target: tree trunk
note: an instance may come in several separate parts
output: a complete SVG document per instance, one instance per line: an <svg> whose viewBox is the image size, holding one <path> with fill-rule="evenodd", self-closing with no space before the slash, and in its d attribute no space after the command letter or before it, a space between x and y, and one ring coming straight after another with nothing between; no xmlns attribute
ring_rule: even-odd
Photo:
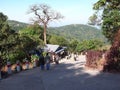
<svg viewBox="0 0 120 90"><path fill-rule="evenodd" d="M104 69L106 71L112 71L110 70L120 71L120 30L118 30L118 31L115 35L113 43L109 51L106 53L106 57L105 57L107 61L106 62L107 64Z"/></svg>
<svg viewBox="0 0 120 90"><path fill-rule="evenodd" d="M48 25L44 24L44 44L47 44L46 39L46 32L47 26Z"/></svg>

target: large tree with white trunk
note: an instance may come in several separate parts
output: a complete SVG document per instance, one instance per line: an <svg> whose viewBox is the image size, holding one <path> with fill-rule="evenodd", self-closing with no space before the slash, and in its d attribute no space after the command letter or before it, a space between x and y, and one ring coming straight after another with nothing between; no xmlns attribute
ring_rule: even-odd
<svg viewBox="0 0 120 90"><path fill-rule="evenodd" d="M29 14L30 13L34 13L35 17L32 19L33 21L38 23L39 25L43 25L44 31L43 36L44 34L44 44L48 43L46 41L46 35L48 24L53 21L60 19L64 18L63 17L60 13L56 12L55 11L51 9L52 8L45 4L34 4L36 5L32 5L30 8Z"/></svg>

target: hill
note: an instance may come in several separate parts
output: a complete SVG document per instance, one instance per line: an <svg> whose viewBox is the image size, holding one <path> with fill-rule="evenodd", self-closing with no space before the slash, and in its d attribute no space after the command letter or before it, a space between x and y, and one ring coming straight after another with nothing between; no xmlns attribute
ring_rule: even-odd
<svg viewBox="0 0 120 90"><path fill-rule="evenodd" d="M16 31L18 31L28 26L29 24L17 21L13 20L8 20L8 23L11 28L12 29Z"/></svg>
<svg viewBox="0 0 120 90"><path fill-rule="evenodd" d="M49 31L47 31L51 34L55 34L56 35L65 37L70 40L74 38L75 39L79 40L79 41L83 40L98 39L104 41L106 41L105 37L102 35L102 31L94 27L88 26L89 25L77 24L70 24L72 25L68 25L59 27L53 27L49 28Z"/></svg>
<svg viewBox="0 0 120 90"><path fill-rule="evenodd" d="M97 28L86 25L80 24L70 24L72 25L68 25L59 27L49 27L48 29L48 33L52 35L55 35L62 36L68 39L68 40L75 39L79 40L79 41L83 40L98 39L104 41L106 41L105 37L103 36L101 30L97 29ZM9 20L8 23L12 29L18 31L18 30L22 30L22 29L27 27L29 24L17 21L11 20Z"/></svg>

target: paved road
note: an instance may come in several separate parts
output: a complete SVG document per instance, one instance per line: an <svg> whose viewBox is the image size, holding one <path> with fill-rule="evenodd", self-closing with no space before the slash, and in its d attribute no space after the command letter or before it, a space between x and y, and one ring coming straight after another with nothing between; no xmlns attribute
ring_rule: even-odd
<svg viewBox="0 0 120 90"><path fill-rule="evenodd" d="M6 79L1 80L0 83L0 90L120 90L120 74L101 73L97 72L99 71L94 71L86 70L84 69L84 65L85 61L83 60L83 56L82 58L81 56L79 61L67 60L62 60L59 65L54 65L53 63L51 70L47 71L48 70L42 71L41 71L39 67L31 70L23 71L17 74L15 74Z"/></svg>

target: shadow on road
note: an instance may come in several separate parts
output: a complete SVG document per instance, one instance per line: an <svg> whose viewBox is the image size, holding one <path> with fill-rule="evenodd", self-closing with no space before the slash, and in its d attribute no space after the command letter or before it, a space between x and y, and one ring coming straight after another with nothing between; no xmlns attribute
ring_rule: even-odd
<svg viewBox="0 0 120 90"><path fill-rule="evenodd" d="M54 65L51 70L46 72L46 71L42 73L42 77L43 81L46 86L46 90L98 90L96 89L101 90L119 90L120 88L119 84L117 83L120 83L120 76L118 75L116 75L108 73L102 73L95 71L88 71L83 68L84 62L65 63L63 62L58 65ZM118 80L119 78L119 82Z"/></svg>
<svg viewBox="0 0 120 90"><path fill-rule="evenodd" d="M120 81L120 77L119 74L101 73L100 73L96 71L91 71L87 70L83 67L85 62L79 61L64 61L57 65L53 63L50 70L46 70L42 71L41 72L40 67L35 68L31 70L26 70L28 71L21 72L6 79L1 81L0 84L0 90L120 90L120 84L119 86Z"/></svg>

